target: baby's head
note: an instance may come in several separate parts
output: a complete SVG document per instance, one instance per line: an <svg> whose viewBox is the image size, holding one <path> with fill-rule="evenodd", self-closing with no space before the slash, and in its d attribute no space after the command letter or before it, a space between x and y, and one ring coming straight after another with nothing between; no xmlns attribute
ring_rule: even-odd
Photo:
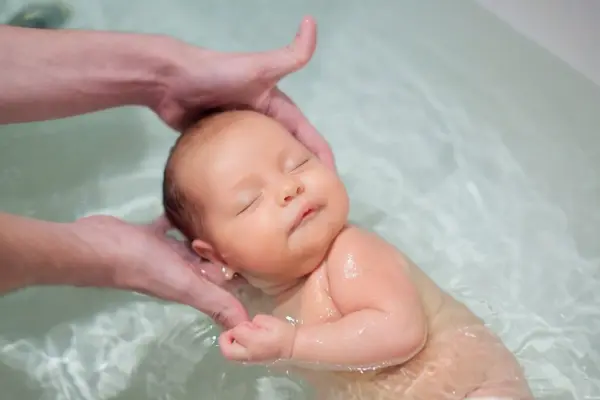
<svg viewBox="0 0 600 400"><path fill-rule="evenodd" d="M266 291L273 291L312 272L325 257L334 239L347 222L349 203L345 188L339 177L299 142L278 122L254 111L238 110L234 111L216 111L202 118L197 124L181 135L171 151L165 170L163 188L163 202L167 218L185 235L198 255L224 267L226 278L238 272L251 284Z"/></svg>

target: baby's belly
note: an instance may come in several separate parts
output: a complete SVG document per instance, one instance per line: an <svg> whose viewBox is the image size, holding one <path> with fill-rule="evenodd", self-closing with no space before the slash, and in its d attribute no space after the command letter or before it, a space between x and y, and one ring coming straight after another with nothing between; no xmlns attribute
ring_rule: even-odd
<svg viewBox="0 0 600 400"><path fill-rule="evenodd" d="M329 400L340 399L349 400L426 399L447 400L463 399L470 393L489 387L488 395L505 395L509 393L523 399L529 393L520 367L511 353L504 346L499 339L482 325L475 325L446 332L430 340L427 346L415 357L402 365L365 373L349 372L338 372L325 374L303 373L304 377L315 385L320 393L320 398Z"/></svg>
<svg viewBox="0 0 600 400"><path fill-rule="evenodd" d="M329 372L304 368L294 368L290 371L296 372L314 385L323 399L366 400L404 399L427 400L464 399L467 394L489 385L491 379L495 380L496 387L514 387L517 391L523 389L522 372L514 357L496 336L491 333L476 316L463 305L446 295L442 295L433 307L425 301L429 319L429 332L427 344L421 352L407 362L399 366L385 367L372 371ZM308 282L298 296L288 301L287 306L278 308L278 317L292 317L302 325L310 325L336 321L342 317L335 304L324 289L327 281L322 277ZM495 387L489 394L496 392Z"/></svg>

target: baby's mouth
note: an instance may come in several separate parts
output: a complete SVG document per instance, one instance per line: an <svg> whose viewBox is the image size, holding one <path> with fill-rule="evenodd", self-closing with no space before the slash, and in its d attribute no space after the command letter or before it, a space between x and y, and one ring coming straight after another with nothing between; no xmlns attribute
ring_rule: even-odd
<svg viewBox="0 0 600 400"><path fill-rule="evenodd" d="M291 227L290 232L294 231L304 224L307 221L311 219L320 211L320 207L314 206L306 206L301 209L298 214Z"/></svg>

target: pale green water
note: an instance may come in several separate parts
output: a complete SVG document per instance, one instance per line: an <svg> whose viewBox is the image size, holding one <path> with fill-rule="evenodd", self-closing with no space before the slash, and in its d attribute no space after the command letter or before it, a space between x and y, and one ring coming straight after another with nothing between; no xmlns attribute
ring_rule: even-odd
<svg viewBox="0 0 600 400"><path fill-rule="evenodd" d="M289 42L303 14L312 13L320 23L319 46L311 65L282 84L331 143L352 196L354 218L367 223L407 252L440 284L482 316L518 356L539 399L588 399L600 397L600 247L597 242L600 232L600 89L469 2L413 1L378 2L379 7L367 6L365 1L234 1L182 0L166 2L103 0L72 0L76 14L68 27L168 33L193 43L222 50L264 50ZM145 297L119 292L62 288L26 290L0 299L0 385L3 399L305 399L310 393L298 380L272 376L261 368L236 367L223 361L213 343L217 332L203 316L185 307L155 302ZM54 122L0 127L0 210L66 222L88 213L107 212L137 221L150 219L160 212L160 177L166 153L175 136L150 113L136 109L121 109ZM0 0L0 17L13 13L22 1Z"/></svg>

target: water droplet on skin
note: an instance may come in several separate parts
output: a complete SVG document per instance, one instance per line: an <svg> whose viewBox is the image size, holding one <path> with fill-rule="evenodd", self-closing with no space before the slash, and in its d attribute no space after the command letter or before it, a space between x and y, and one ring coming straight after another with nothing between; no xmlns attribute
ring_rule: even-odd
<svg viewBox="0 0 600 400"><path fill-rule="evenodd" d="M359 274L358 267L356 263L352 254L348 254L346 262L344 266L344 275L346 279L352 279L357 278Z"/></svg>

